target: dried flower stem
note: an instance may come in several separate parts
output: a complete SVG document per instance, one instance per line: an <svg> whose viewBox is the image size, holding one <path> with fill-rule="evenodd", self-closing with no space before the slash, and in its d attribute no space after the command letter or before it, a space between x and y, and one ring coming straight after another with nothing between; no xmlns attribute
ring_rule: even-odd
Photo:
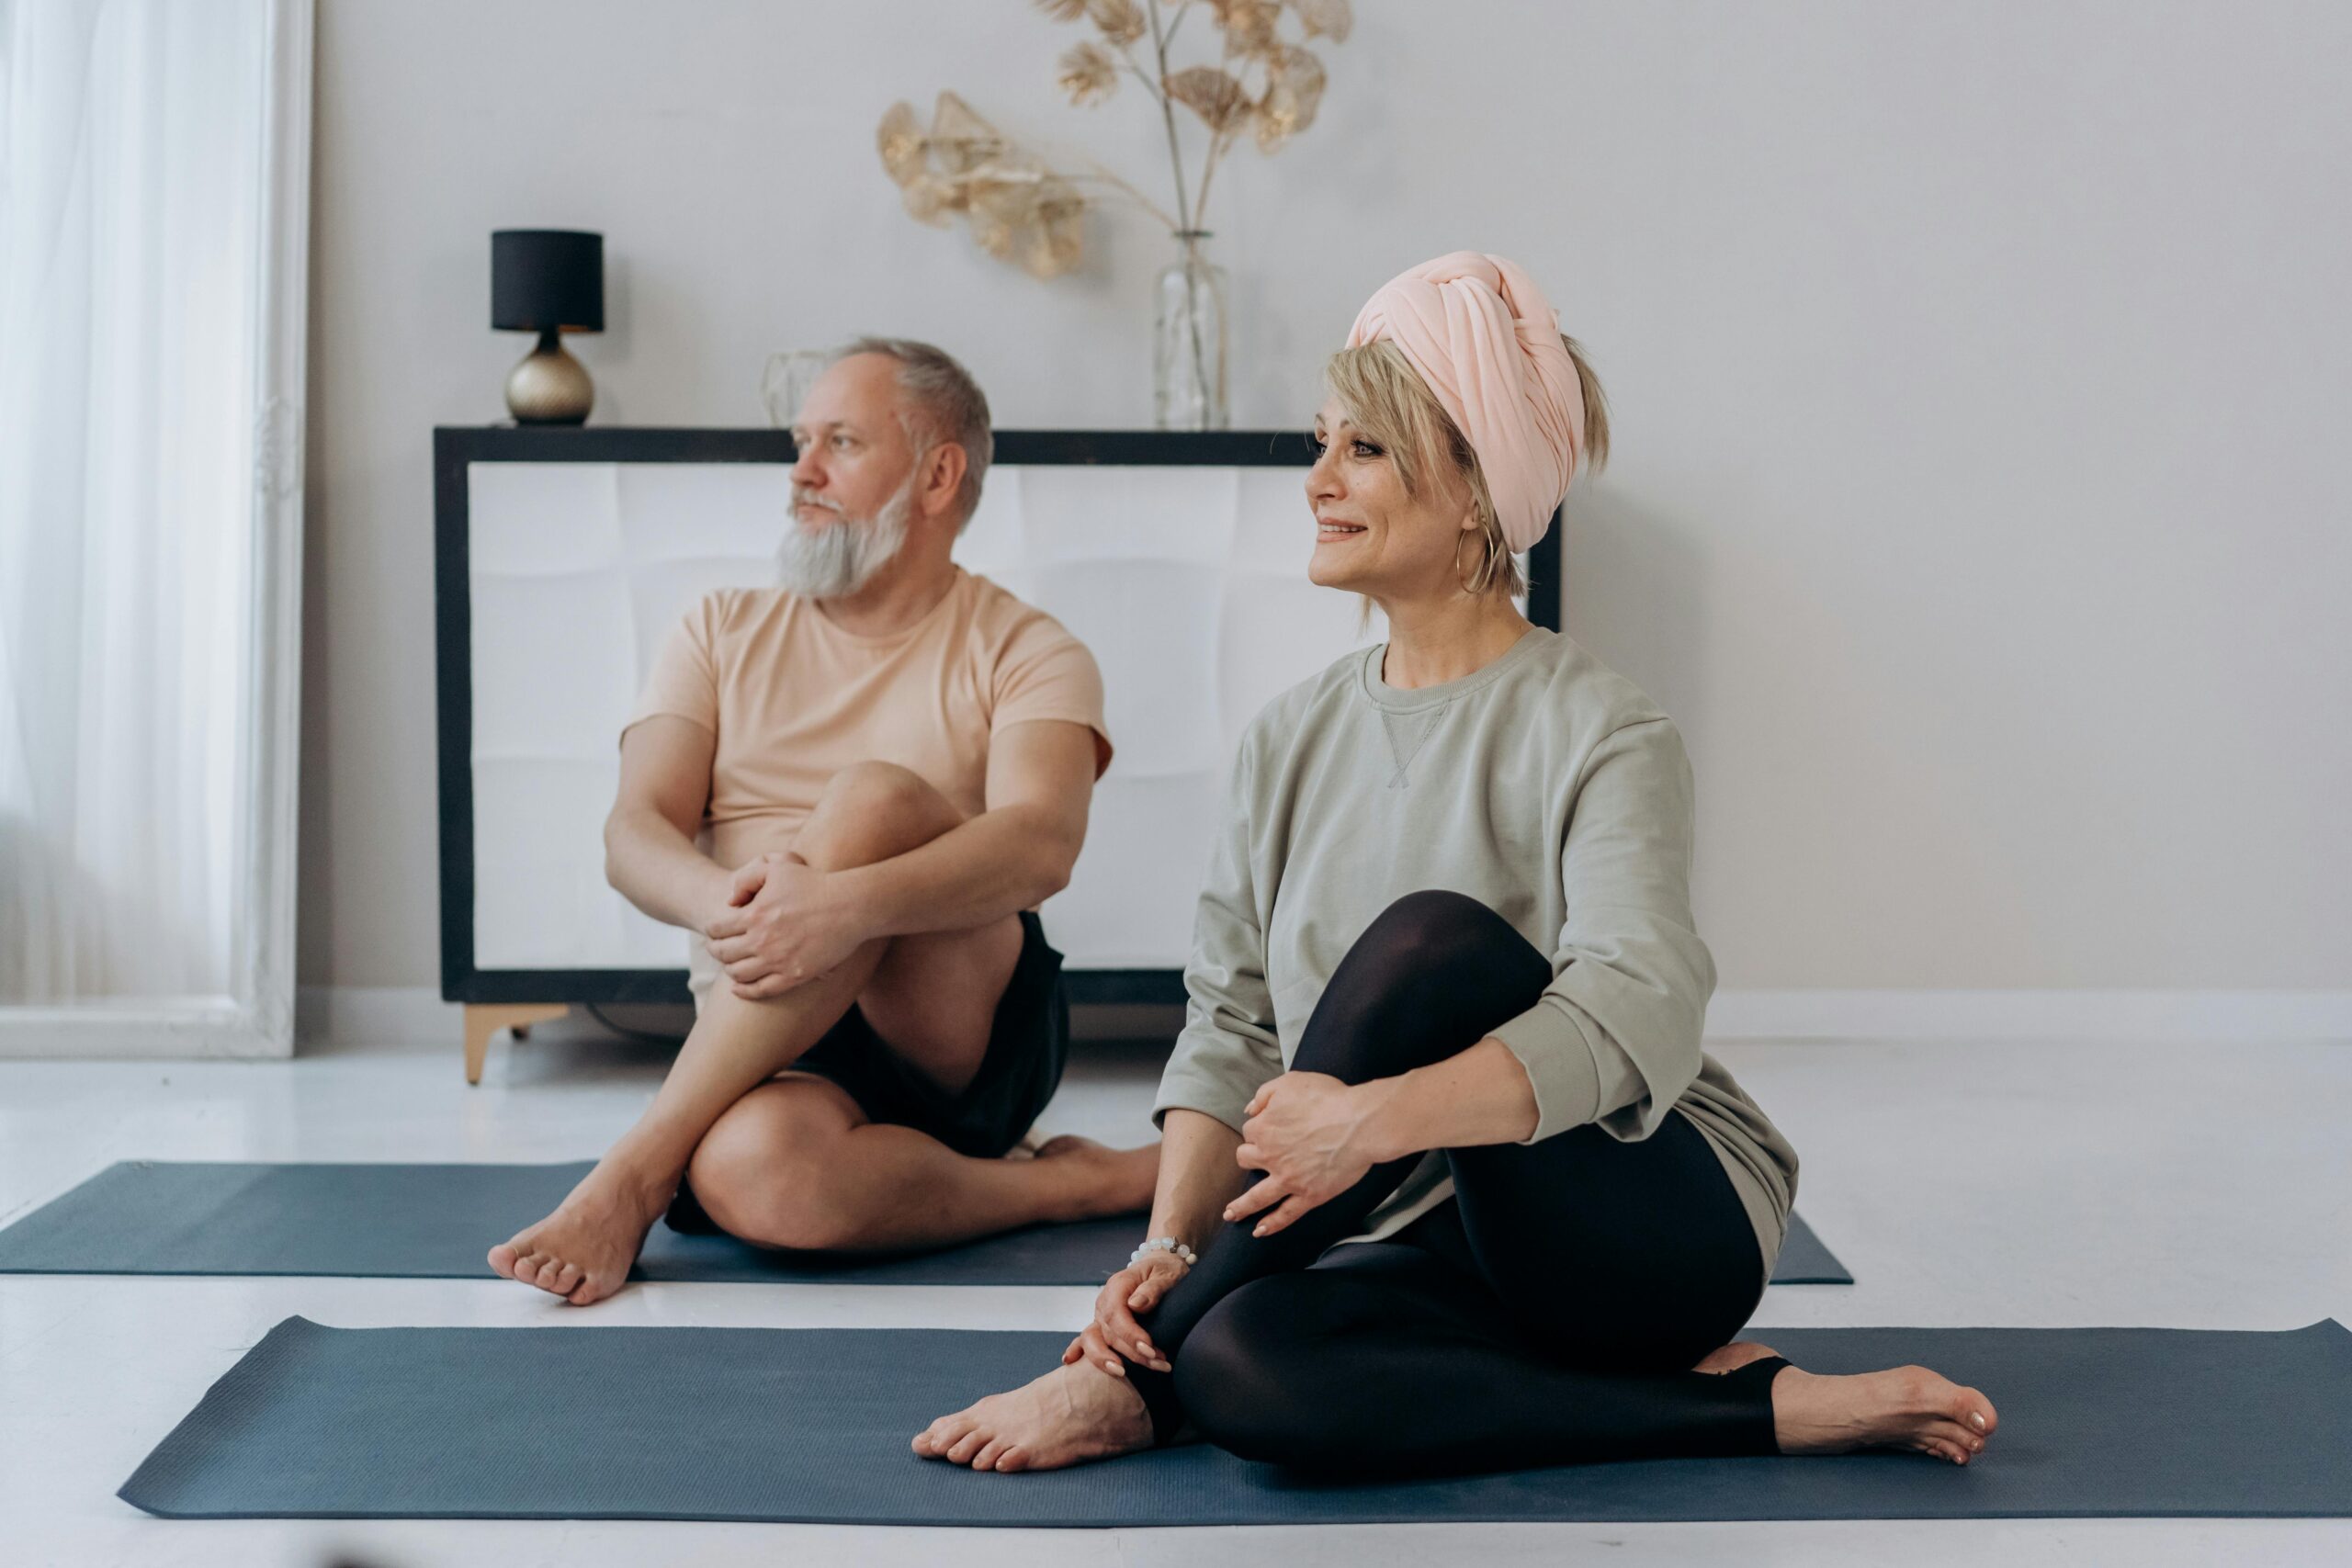
<svg viewBox="0 0 2352 1568"><path fill-rule="evenodd" d="M1168 75L1168 49L1170 35L1162 22L1158 0L1146 0L1159 68L1158 79L1152 85L1162 111L1175 186L1177 209L1186 229L1197 228L1187 200L1172 103L1159 83L1164 83Z"/></svg>
<svg viewBox="0 0 2352 1568"><path fill-rule="evenodd" d="M1172 103L1165 89L1156 92L1160 103L1175 182L1178 211L1188 219L1180 234L1184 249L1185 316L1190 342L1193 387L1198 407L1206 410L1211 402L1204 350L1201 336L1199 312L1193 294L1201 209L1188 209ZM1168 48L1173 30L1163 26L1158 0L1146 0L1162 84L1168 77ZM1202 191L1204 197L1207 181L1204 168ZM1212 148L1217 134L1212 131Z"/></svg>

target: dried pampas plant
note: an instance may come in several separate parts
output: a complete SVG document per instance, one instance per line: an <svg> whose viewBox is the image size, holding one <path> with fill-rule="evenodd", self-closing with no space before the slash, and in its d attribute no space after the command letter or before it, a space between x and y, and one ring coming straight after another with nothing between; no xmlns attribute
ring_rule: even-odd
<svg viewBox="0 0 2352 1568"><path fill-rule="evenodd" d="M891 105L876 132L880 156L910 216L944 228L961 213L982 249L1044 280L1068 270L1080 260L1088 185L1101 186L1135 202L1181 237L1202 231L1212 176L1224 155L1245 135L1264 153L1273 152L1314 122L1327 80L1322 61L1304 44L1317 39L1342 43L1353 26L1348 0L1035 0L1035 7L1057 23L1088 23L1094 34L1069 48L1057 61L1057 82L1072 105L1090 107L1114 97L1123 74L1132 75L1157 106L1166 135L1175 198L1172 215L1122 178L1090 161L1085 174L1058 172L996 130L952 92L942 91L928 129L905 102ZM1216 35L1216 63L1174 67L1170 46L1193 10L1204 11ZM1188 183L1176 109L1181 107L1206 129L1209 141L1195 180ZM1288 41L1280 32L1283 16L1295 17L1300 38Z"/></svg>

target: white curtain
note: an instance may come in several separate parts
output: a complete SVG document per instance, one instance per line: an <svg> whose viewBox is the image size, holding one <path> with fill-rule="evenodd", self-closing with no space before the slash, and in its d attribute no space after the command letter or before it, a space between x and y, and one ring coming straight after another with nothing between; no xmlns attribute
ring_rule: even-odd
<svg viewBox="0 0 2352 1568"><path fill-rule="evenodd" d="M241 814L255 648L252 588L264 266L263 208L270 0L0 0L0 1002L218 995L232 988L240 862L252 852Z"/></svg>

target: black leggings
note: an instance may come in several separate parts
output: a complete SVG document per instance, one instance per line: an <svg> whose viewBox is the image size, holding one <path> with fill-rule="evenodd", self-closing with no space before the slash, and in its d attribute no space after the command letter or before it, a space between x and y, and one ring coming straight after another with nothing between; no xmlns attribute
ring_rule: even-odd
<svg viewBox="0 0 2352 1568"><path fill-rule="evenodd" d="M1537 1142L1447 1148L1456 1194L1388 1240L1339 1246L1419 1163L1418 1154L1375 1167L1353 1187L1265 1238L1250 1234L1263 1212L1221 1224L1192 1268L1142 1321L1172 1373L1127 1363L1163 1443L1189 1418L1203 1438L1241 1456L1312 1469L1419 1474L1668 1456L1776 1454L1770 1379L1786 1361L1773 1357L1721 1375L1689 1369L1736 1336L1762 1296L1767 1272L1750 1222L1715 1153L1679 1111L1645 1140L1623 1143L1589 1122ZM1359 1084L1456 1055L1532 1005L1554 976L1548 959L1488 908L1461 894L1430 890L1401 897L1370 926L1333 973L1290 1065Z"/></svg>

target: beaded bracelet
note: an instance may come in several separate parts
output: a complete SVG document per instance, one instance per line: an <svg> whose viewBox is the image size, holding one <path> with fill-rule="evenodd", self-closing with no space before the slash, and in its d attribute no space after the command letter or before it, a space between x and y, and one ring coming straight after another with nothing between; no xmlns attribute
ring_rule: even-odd
<svg viewBox="0 0 2352 1568"><path fill-rule="evenodd" d="M1161 1236L1149 1239L1136 1248L1130 1258L1130 1265L1142 1261L1147 1255L1155 1250L1169 1250L1182 1260L1188 1267L1198 1260L1192 1248L1172 1236Z"/></svg>

